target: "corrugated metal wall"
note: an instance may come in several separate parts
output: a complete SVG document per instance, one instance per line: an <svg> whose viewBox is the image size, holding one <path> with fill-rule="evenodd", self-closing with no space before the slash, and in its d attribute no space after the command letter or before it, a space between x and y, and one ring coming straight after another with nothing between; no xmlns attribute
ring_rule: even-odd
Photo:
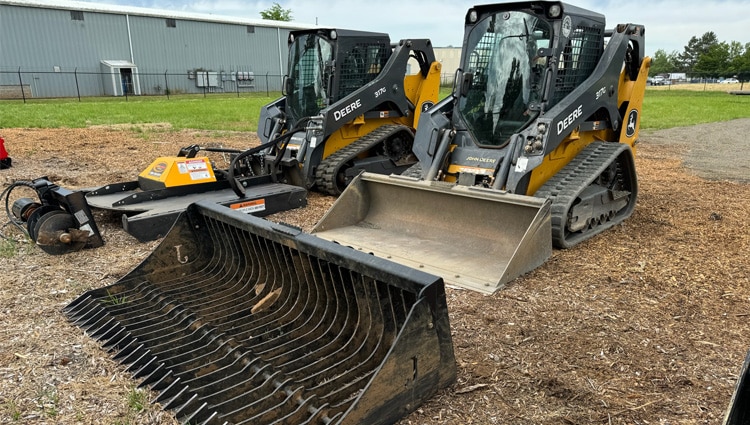
<svg viewBox="0 0 750 425"><path fill-rule="evenodd" d="M101 60L122 60L134 63L137 67L142 94L163 94L168 86L171 92L235 91L256 85L276 91L281 89L281 77L286 70L288 29L227 23L174 19L174 26L167 25L167 17L131 15L102 12L83 11L83 20L72 19L71 10L16 6L0 3L0 86L28 86L35 97L93 96L104 95L100 64ZM213 86L205 88L196 83L195 70L211 72ZM255 81L235 79L237 71L254 73Z"/></svg>

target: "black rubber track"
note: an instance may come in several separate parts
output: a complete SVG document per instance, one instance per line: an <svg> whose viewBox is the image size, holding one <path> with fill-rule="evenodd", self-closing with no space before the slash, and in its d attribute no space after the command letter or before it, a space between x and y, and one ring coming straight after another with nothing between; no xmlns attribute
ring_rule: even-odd
<svg viewBox="0 0 750 425"><path fill-rule="evenodd" d="M637 183L632 152L629 146L624 144L611 142L593 142L586 147L567 165L559 172L545 183L533 196L552 199L552 229L553 245L558 248L569 248L604 231L623 221L632 214L637 199ZM627 206L621 209L610 219L582 232L567 232L568 213L573 206L580 193L597 179L614 161L620 161L617 168L618 172L617 178L621 180L621 184L630 192Z"/></svg>
<svg viewBox="0 0 750 425"><path fill-rule="evenodd" d="M382 126L362 137L345 147L325 158L316 169L316 185L319 191L335 196L340 195L343 189L337 182L337 178L343 166L363 152L369 151L379 144L387 140L393 135L403 131L411 132L411 128L401 125L392 124Z"/></svg>

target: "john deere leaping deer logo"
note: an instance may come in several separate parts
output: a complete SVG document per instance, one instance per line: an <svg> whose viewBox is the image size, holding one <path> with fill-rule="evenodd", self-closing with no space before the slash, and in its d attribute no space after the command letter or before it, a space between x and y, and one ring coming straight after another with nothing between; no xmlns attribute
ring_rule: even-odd
<svg viewBox="0 0 750 425"><path fill-rule="evenodd" d="M626 130L626 137L630 138L631 137L635 134L637 121L638 119L638 111L634 109L630 112L628 116L628 120Z"/></svg>

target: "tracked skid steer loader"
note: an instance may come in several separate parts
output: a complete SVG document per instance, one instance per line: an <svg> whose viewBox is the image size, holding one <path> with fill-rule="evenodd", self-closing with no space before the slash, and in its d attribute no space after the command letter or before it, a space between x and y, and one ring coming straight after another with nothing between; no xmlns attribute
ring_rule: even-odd
<svg viewBox="0 0 750 425"><path fill-rule="evenodd" d="M64 309L70 320L100 341L142 382L160 393L158 400L186 424L392 424L439 390L453 382L456 371L442 279L302 233L297 229L233 211L208 201L191 205L153 253L143 263L113 285L85 293Z"/></svg>
<svg viewBox="0 0 750 425"><path fill-rule="evenodd" d="M366 172L354 180L312 232L324 238L442 276L445 282L491 294L516 277L539 266L551 255L552 245L566 249L620 223L632 214L638 196L634 156L650 59L644 56L644 27L632 24L617 25L614 30L605 30L605 16L560 2L535 1L476 6L467 12L461 64L452 95L421 115L413 149L420 162L399 176L381 177Z"/></svg>
<svg viewBox="0 0 750 425"><path fill-rule="evenodd" d="M265 162L286 169L298 168L299 175L293 183L323 193L337 196L354 176L363 171L385 174L399 174L417 162L411 150L415 127L421 114L437 102L440 88L441 64L435 57L430 39L404 39L392 45L388 34L332 28L292 31L289 36L289 70L285 82L285 95L261 109L258 136L265 143L283 135L289 138L265 151Z"/></svg>

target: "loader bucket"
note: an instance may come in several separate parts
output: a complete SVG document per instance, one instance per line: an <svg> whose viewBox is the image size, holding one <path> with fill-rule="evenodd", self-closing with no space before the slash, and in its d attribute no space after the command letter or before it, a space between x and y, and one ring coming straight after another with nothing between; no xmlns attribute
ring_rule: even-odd
<svg viewBox="0 0 750 425"><path fill-rule="evenodd" d="M194 424L391 424L417 407L439 389L454 382L456 371L443 283L440 278L326 241L285 225L276 224L208 202L190 205L154 252L134 270L112 285L85 293L65 308L67 317L110 350L138 378L160 394L157 401L173 411L179 421Z"/></svg>
<svg viewBox="0 0 750 425"><path fill-rule="evenodd" d="M415 268L443 277L446 283L485 293L493 293L515 278L541 265L552 254L550 204L546 199L516 195L496 190L425 181L403 176L384 176L362 172L346 189L311 232L317 236Z"/></svg>
<svg viewBox="0 0 750 425"><path fill-rule="evenodd" d="M740 371L733 395L732 395L729 407L726 413L723 423L725 425L746 425L750 424L750 350L746 356L745 360Z"/></svg>

